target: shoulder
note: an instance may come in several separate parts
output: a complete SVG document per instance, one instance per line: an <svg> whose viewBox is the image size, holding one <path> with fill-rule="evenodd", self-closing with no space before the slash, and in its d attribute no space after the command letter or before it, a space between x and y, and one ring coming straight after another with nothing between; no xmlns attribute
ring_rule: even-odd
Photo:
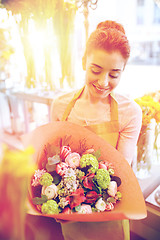
<svg viewBox="0 0 160 240"><path fill-rule="evenodd" d="M129 114L134 115L132 114L140 115L141 117L142 111L140 107L134 100L135 99L130 99L130 98L124 95L118 94L120 93L116 93L114 94L115 100L116 100L118 104L118 108L120 112L122 111L123 113L128 115Z"/></svg>
<svg viewBox="0 0 160 240"><path fill-rule="evenodd" d="M73 91L68 93L67 93L59 96L53 100L53 101L55 105L59 105L63 104L66 105L71 101L74 96L76 92L77 91Z"/></svg>
<svg viewBox="0 0 160 240"><path fill-rule="evenodd" d="M129 129L140 129L142 121L142 111L140 107L134 100L135 99L131 99L126 96L119 94L116 93L115 96L115 100L117 101L118 105L118 111L120 127L120 130Z"/></svg>
<svg viewBox="0 0 160 240"><path fill-rule="evenodd" d="M53 99L51 106L51 119L54 120L60 120L62 118L63 114L66 109L67 106L74 96L77 91L71 91L73 92L69 92L65 94L59 96Z"/></svg>

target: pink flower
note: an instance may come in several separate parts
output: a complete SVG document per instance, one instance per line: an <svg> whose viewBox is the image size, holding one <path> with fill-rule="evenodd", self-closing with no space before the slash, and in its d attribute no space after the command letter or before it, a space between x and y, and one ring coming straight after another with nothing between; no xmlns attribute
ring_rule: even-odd
<svg viewBox="0 0 160 240"><path fill-rule="evenodd" d="M86 204L82 204L80 210L79 209L78 213L83 214L88 214L92 213L92 209L90 205Z"/></svg>
<svg viewBox="0 0 160 240"><path fill-rule="evenodd" d="M107 170L111 168L112 170L113 168L113 167L112 163L106 162L107 161L102 161L100 162L99 163L99 168L101 169L102 168Z"/></svg>
<svg viewBox="0 0 160 240"><path fill-rule="evenodd" d="M77 206L78 206L83 202L84 202L86 198L85 199L84 192L84 191L81 187L80 189L78 189L74 192L71 193L71 195L66 197L66 201L69 201L70 208L72 209Z"/></svg>
<svg viewBox="0 0 160 240"><path fill-rule="evenodd" d="M84 187L89 189L92 190L93 185L94 187L93 179L95 174L93 173L88 173L87 175L82 177Z"/></svg>
<svg viewBox="0 0 160 240"><path fill-rule="evenodd" d="M114 207L113 203L110 202L109 204L106 204L106 209L104 210L109 211L110 211L114 209Z"/></svg>
<svg viewBox="0 0 160 240"><path fill-rule="evenodd" d="M42 170L39 169L37 170L35 170L34 179L33 177L32 184L31 185L35 187L41 184L40 183L39 181L43 174L47 172L46 171L45 169L40 169Z"/></svg>
<svg viewBox="0 0 160 240"><path fill-rule="evenodd" d="M68 164L64 162L62 162L56 165L56 170L57 174L59 174L61 176L65 175L66 171L68 168Z"/></svg>
<svg viewBox="0 0 160 240"><path fill-rule="evenodd" d="M63 161L71 152L71 148L68 146L62 146L60 150L60 156Z"/></svg>
<svg viewBox="0 0 160 240"><path fill-rule="evenodd" d="M106 169L107 171L107 166L102 162L100 162L99 165L99 169Z"/></svg>
<svg viewBox="0 0 160 240"><path fill-rule="evenodd" d="M65 158L65 162L72 168L80 167L79 166L80 162L80 158L81 158L79 154L75 152L72 153L71 153Z"/></svg>
<svg viewBox="0 0 160 240"><path fill-rule="evenodd" d="M97 199L97 198L102 195L98 194L94 191L90 191L86 194L86 198L85 202L88 203L94 203Z"/></svg>

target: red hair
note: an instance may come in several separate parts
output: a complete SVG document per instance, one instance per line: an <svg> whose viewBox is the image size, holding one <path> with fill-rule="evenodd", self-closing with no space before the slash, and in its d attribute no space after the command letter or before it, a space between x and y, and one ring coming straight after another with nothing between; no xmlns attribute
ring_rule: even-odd
<svg viewBox="0 0 160 240"><path fill-rule="evenodd" d="M105 30L109 28L113 28L118 30L125 34L125 32L124 28L121 24L114 21L109 20L105 20L107 21L101 22L97 25L97 29L104 29Z"/></svg>
<svg viewBox="0 0 160 240"><path fill-rule="evenodd" d="M97 25L97 29L91 34L88 40L86 46L86 50L83 58L83 62L84 64L86 60L86 56L92 52L92 50L97 49L101 49L109 52L116 51L120 52L127 63L127 61L130 55L130 46L127 38L125 34L125 31L122 25L113 21L104 21L106 22L102 22Z"/></svg>

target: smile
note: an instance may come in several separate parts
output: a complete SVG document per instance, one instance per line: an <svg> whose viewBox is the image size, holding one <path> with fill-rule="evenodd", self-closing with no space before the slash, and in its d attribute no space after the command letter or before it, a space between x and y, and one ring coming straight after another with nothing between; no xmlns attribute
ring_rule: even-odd
<svg viewBox="0 0 160 240"><path fill-rule="evenodd" d="M95 88L99 91L104 92L110 89L109 87L103 88L97 86L93 84L94 88Z"/></svg>

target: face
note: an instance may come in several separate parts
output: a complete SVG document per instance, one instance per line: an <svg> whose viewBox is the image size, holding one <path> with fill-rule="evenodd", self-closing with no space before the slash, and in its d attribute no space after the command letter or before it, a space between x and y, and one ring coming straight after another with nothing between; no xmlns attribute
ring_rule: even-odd
<svg viewBox="0 0 160 240"><path fill-rule="evenodd" d="M92 53L87 56L86 61L86 76L85 81L86 79L86 85L89 95L92 99L103 100L108 97L108 96L118 84L120 80L121 74L124 68L125 64L125 60L123 57L120 52L109 52L102 50L97 50L92 51Z"/></svg>

